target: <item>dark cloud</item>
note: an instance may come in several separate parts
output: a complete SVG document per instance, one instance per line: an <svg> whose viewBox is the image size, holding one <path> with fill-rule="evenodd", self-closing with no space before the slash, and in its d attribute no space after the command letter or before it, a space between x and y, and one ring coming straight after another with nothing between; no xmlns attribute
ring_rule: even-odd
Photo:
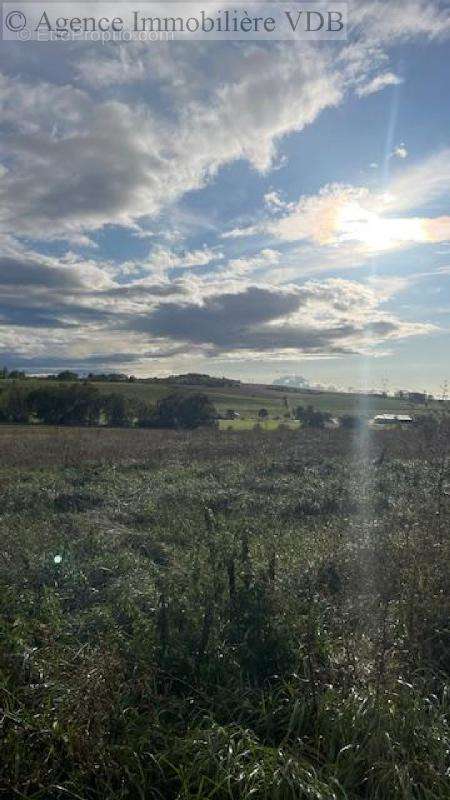
<svg viewBox="0 0 450 800"><path fill-rule="evenodd" d="M0 364L5 366L9 369L24 369L37 373L43 373L68 369L72 369L79 372L94 371L114 371L119 367L131 367L136 364L142 359L150 359L155 360L172 356L180 352L181 348L174 347L156 352L132 353L128 352L112 354L93 354L81 357L59 356L55 355L51 356L40 355L33 357L28 357L11 350L0 350Z"/></svg>
<svg viewBox="0 0 450 800"><path fill-rule="evenodd" d="M32 287L40 287L44 286L48 289L79 289L82 285L79 275L70 267L49 267L42 261L30 258L0 257L0 285L4 286Z"/></svg>
<svg viewBox="0 0 450 800"><path fill-rule="evenodd" d="M136 353L89 355L83 358L71 357L69 340L60 358L50 345L49 357L10 355L11 363L33 371L48 371L68 367L83 371L91 369L110 370L116 366L137 363L145 359L162 359L193 352L207 356L244 351L264 353L288 350L313 354L339 354L355 352L363 345L413 332L396 319L381 315L371 294L354 282L308 282L304 286L287 288L254 286L204 297L202 303L182 298L191 290L189 282L181 281L104 286L100 269L91 263L59 265L45 258L7 256L0 259L0 326L33 330L37 353L43 349L38 345L59 330L72 338L92 336L92 349L112 350L118 334L136 341ZM89 277L99 285L89 288Z"/></svg>
<svg viewBox="0 0 450 800"><path fill-rule="evenodd" d="M25 297L23 292L1 291L0 300L0 324L5 325L33 328L77 328L82 325L91 324L102 324L113 321L115 317L113 309L95 307L95 303L85 305L65 297L63 293L46 290L28 291ZM85 300L90 296L86 295Z"/></svg>
<svg viewBox="0 0 450 800"><path fill-rule="evenodd" d="M250 286L246 291L212 296L206 299L202 306L189 303L176 303L172 302L161 304L148 316L134 319L132 323L134 330L148 331L160 336L166 336L196 343L208 343L218 345L225 345L242 341L248 336L249 330L253 327L287 315L296 311L300 303L299 294L273 291Z"/></svg>
<svg viewBox="0 0 450 800"><path fill-rule="evenodd" d="M280 349L295 349L305 352L352 352L352 346L339 343L357 334L365 334L365 328L347 321L328 327L318 327L306 322L282 322L291 314L300 310L302 305L309 297L300 290L296 292L249 287L243 292L222 294L207 298L202 305L187 303L161 303L146 317L140 316L128 320L128 325L135 331L147 332L157 336L212 347L215 351L250 350L265 352ZM377 322L367 328L380 334L390 332L396 328L393 322Z"/></svg>
<svg viewBox="0 0 450 800"><path fill-rule="evenodd" d="M187 287L180 281L173 281L169 284L136 284L116 286L103 290L99 290L95 293L97 297L103 297L115 299L133 299L157 297L168 297L183 294L187 294Z"/></svg>

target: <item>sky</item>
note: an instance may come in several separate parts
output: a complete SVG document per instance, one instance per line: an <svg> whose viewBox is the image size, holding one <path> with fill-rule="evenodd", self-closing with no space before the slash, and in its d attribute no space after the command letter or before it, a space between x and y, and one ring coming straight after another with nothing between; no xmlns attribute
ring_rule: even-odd
<svg viewBox="0 0 450 800"><path fill-rule="evenodd" d="M0 41L0 364L37 374L69 368L82 372L119 371L143 377L193 371L269 383L283 375L300 374L313 384L363 388L406 388L438 392L449 378L450 262L450 103L449 99L450 7L439 0L351 0L348 5L349 33L347 41L205 41L122 43Z"/></svg>

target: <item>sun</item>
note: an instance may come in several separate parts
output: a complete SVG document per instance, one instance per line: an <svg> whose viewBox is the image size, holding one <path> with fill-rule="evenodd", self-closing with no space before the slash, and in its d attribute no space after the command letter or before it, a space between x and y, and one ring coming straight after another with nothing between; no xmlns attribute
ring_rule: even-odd
<svg viewBox="0 0 450 800"><path fill-rule="evenodd" d="M363 246L372 251L380 251L394 249L408 243L421 243L429 240L424 220L417 218L395 218L385 217L377 212L366 209L356 201L344 205L341 210L338 224L340 241L359 241Z"/></svg>

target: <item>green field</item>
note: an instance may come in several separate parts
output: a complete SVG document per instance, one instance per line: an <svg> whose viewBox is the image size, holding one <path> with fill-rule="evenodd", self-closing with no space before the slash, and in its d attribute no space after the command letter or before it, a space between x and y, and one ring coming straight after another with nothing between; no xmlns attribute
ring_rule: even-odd
<svg viewBox="0 0 450 800"><path fill-rule="evenodd" d="M244 419L226 420L219 420L219 430L237 431L252 430L257 426L264 431L272 431L278 429L280 426L285 427L291 430L298 430L300 427L300 422L296 420L277 420L273 419L261 420L249 418L242 418Z"/></svg>
<svg viewBox="0 0 450 800"><path fill-rule="evenodd" d="M101 391L115 391L124 392L128 395L154 403L161 397L173 391L179 391L183 393L204 392L211 398L219 413L223 413L232 408L244 417L256 418L258 410L263 407L267 409L271 417L283 417L287 410L284 398L286 398L289 409L293 410L299 405L312 405L319 410L338 415L347 413L371 415L384 412L403 413L422 413L425 407L394 398L371 397L345 393L317 392L283 392L266 385L246 384L226 389L218 388L191 386L174 387L169 385L154 384L142 382L128 384L96 384ZM440 403L430 403L429 408L440 408Z"/></svg>

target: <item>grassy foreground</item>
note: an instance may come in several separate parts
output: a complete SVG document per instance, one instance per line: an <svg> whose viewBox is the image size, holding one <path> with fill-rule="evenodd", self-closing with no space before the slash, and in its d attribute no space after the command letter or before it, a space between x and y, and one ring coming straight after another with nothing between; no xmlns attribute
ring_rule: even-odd
<svg viewBox="0 0 450 800"><path fill-rule="evenodd" d="M36 799L131 800L245 800L449 800L448 676L450 669L449 616L449 432L444 423L436 436L400 431L364 432L364 442L343 431L196 431L191 433L127 430L1 429L0 668L0 796Z"/></svg>

